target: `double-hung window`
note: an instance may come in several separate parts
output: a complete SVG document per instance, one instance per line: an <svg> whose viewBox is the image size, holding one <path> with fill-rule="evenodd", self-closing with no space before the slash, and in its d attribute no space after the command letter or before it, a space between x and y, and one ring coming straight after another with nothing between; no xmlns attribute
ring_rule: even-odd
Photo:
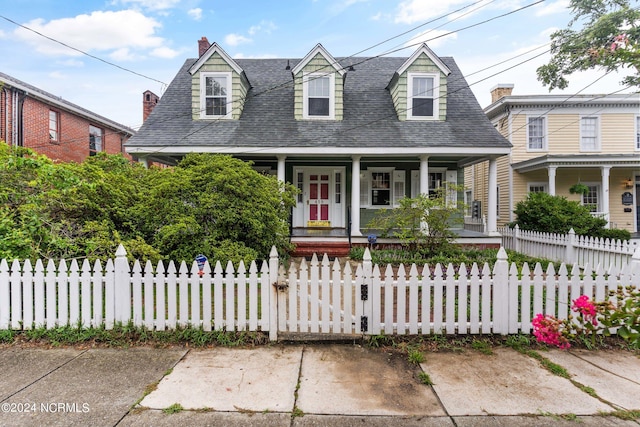
<svg viewBox="0 0 640 427"><path fill-rule="evenodd" d="M201 75L201 106L200 114L201 118L226 118L231 117L232 110L231 97L231 90L232 78L231 73L213 73L203 72Z"/></svg>
<svg viewBox="0 0 640 427"><path fill-rule="evenodd" d="M582 204L588 208L590 212L599 212L599 185L594 185L586 184L589 189L587 193L582 195Z"/></svg>
<svg viewBox="0 0 640 427"><path fill-rule="evenodd" d="M335 78L333 74L319 73L309 73L304 76L303 81L303 117L309 119L333 119L335 115L334 98L335 90L334 86L335 82Z"/></svg>
<svg viewBox="0 0 640 427"><path fill-rule="evenodd" d="M92 156L96 155L96 153L103 150L102 140L103 142L103 131L102 129L92 125L89 125L89 155Z"/></svg>
<svg viewBox="0 0 640 427"><path fill-rule="evenodd" d="M598 117L588 116L590 117L581 117L580 136L580 151L596 151L600 150L598 133L599 135Z"/></svg>
<svg viewBox="0 0 640 427"><path fill-rule="evenodd" d="M437 119L439 115L438 102L438 98L436 95L438 92L439 80L438 75L433 74L415 73L408 73L408 88L407 119L421 120L430 120Z"/></svg>
<svg viewBox="0 0 640 427"><path fill-rule="evenodd" d="M539 150L547 150L546 137L546 122L545 117L528 117L528 127L527 125L528 134L527 139L528 137L528 150L534 151Z"/></svg>
<svg viewBox="0 0 640 427"><path fill-rule="evenodd" d="M59 142L59 115L57 111L51 110L49 112L49 137L51 142Z"/></svg>

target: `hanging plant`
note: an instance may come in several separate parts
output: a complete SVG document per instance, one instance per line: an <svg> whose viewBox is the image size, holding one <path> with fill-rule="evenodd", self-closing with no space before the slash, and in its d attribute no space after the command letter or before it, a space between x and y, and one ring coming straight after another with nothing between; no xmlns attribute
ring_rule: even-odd
<svg viewBox="0 0 640 427"><path fill-rule="evenodd" d="M579 194L584 195L588 194L589 190L588 186L580 182L575 184L569 188L569 192L572 194Z"/></svg>

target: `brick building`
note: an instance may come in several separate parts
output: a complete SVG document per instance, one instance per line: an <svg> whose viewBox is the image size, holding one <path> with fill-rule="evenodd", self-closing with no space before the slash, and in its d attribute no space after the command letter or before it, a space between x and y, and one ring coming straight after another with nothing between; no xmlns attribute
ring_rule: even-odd
<svg viewBox="0 0 640 427"><path fill-rule="evenodd" d="M122 146L135 132L134 130L83 108L54 95L0 72L0 139L14 146L24 146L55 160L81 162L89 156L101 151L113 154L121 153L131 159Z"/></svg>

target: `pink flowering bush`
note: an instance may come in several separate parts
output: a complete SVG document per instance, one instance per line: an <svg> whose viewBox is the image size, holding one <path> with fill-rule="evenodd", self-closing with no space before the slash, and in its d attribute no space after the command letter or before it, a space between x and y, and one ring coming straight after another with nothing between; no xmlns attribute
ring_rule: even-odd
<svg viewBox="0 0 640 427"><path fill-rule="evenodd" d="M572 322L573 316L565 320L561 320L551 315L537 314L532 322L534 336L536 337L537 341L563 349L570 348L570 339L574 339L579 336L591 335L591 340L594 345L598 323L597 317L598 313L598 307L587 295L583 295L572 301L572 311L577 313L577 322Z"/></svg>
<svg viewBox="0 0 640 427"><path fill-rule="evenodd" d="M566 322L561 321L553 316L539 313L535 317L532 322L534 330L533 333L538 342L542 342L546 344L556 346L562 349L567 349L571 346L568 340L564 333L566 329Z"/></svg>

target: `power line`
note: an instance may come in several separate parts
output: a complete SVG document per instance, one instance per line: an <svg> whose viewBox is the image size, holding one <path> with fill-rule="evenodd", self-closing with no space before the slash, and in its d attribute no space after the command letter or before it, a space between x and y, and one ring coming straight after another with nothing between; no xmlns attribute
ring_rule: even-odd
<svg viewBox="0 0 640 427"><path fill-rule="evenodd" d="M0 14L0 18L1 18L19 27L32 32L55 43L59 44L67 48L75 51L106 64L117 68L130 73L144 78L153 81L160 83L167 86L167 83L145 75L124 67L108 61L96 56L74 47L67 44L63 42L46 35L38 31L16 22Z"/></svg>

